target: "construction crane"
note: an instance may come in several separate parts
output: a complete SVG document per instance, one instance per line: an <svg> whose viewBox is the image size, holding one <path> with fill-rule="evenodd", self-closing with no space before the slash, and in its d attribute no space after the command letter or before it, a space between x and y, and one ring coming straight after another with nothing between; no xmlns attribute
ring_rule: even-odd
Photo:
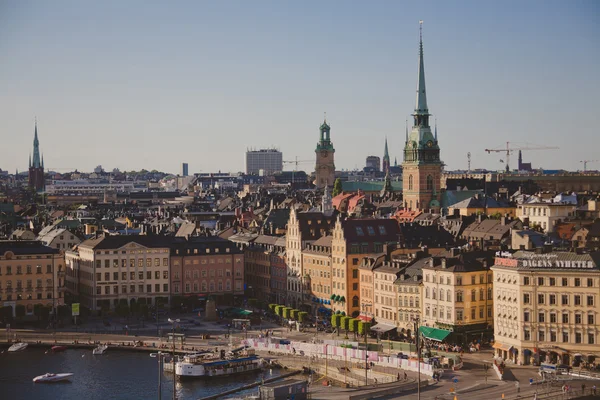
<svg viewBox="0 0 600 400"><path fill-rule="evenodd" d="M599 162L600 160L581 160L580 163L583 163L583 171L586 172L587 170L587 164L590 163Z"/></svg>
<svg viewBox="0 0 600 400"><path fill-rule="evenodd" d="M294 161L282 161L282 163L287 164L295 164L295 167L292 172L292 184L294 183L295 175L296 170L298 170L298 165L300 164L309 163L313 163L316 161L314 160L298 160L298 157L296 156Z"/></svg>
<svg viewBox="0 0 600 400"><path fill-rule="evenodd" d="M517 146L510 147L510 142L506 142L506 148L489 149L485 149L486 152L491 153L491 152L506 153L506 172L510 172L509 162L510 158L510 154L514 151L521 150L545 150L558 149L558 147L550 146L542 146L528 145L523 147Z"/></svg>

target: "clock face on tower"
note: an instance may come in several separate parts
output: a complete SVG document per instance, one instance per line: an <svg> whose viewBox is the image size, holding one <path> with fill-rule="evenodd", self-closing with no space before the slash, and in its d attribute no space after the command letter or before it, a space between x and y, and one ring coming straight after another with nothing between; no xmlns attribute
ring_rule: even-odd
<svg viewBox="0 0 600 400"><path fill-rule="evenodd" d="M321 151L321 156L325 158L326 157L328 156L328 152L326 151Z"/></svg>
<svg viewBox="0 0 600 400"><path fill-rule="evenodd" d="M430 140L426 143L427 147L431 148L433 146L433 142Z"/></svg>

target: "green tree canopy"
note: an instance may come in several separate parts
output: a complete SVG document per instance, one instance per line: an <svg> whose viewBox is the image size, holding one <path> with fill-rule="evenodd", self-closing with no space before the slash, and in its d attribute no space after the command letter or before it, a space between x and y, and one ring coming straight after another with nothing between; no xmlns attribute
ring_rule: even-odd
<svg viewBox="0 0 600 400"><path fill-rule="evenodd" d="M343 191L342 187L342 183L340 179L341 178L337 178L334 183L334 185L332 193L332 197L334 197L338 195Z"/></svg>
<svg viewBox="0 0 600 400"><path fill-rule="evenodd" d="M359 321L358 326L358 333L361 335L368 333L369 329L370 331L371 323L364 321Z"/></svg>

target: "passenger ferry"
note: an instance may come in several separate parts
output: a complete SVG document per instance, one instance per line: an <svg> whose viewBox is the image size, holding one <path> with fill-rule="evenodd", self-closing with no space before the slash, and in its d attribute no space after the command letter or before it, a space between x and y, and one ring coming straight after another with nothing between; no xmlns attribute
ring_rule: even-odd
<svg viewBox="0 0 600 400"><path fill-rule="evenodd" d="M192 354L184 356L182 361L175 363L175 370L177 377L182 378L220 377L224 377L236 374L262 370L263 363L263 359L259 357L252 352L248 351L246 356L231 358L211 359L207 359L205 354Z"/></svg>

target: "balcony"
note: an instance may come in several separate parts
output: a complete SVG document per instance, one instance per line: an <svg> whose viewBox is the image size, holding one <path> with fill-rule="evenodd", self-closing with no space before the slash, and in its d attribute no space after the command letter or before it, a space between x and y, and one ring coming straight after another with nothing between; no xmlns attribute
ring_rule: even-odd
<svg viewBox="0 0 600 400"><path fill-rule="evenodd" d="M17 287L16 290L17 293L19 293L23 291L22 287Z"/></svg>

